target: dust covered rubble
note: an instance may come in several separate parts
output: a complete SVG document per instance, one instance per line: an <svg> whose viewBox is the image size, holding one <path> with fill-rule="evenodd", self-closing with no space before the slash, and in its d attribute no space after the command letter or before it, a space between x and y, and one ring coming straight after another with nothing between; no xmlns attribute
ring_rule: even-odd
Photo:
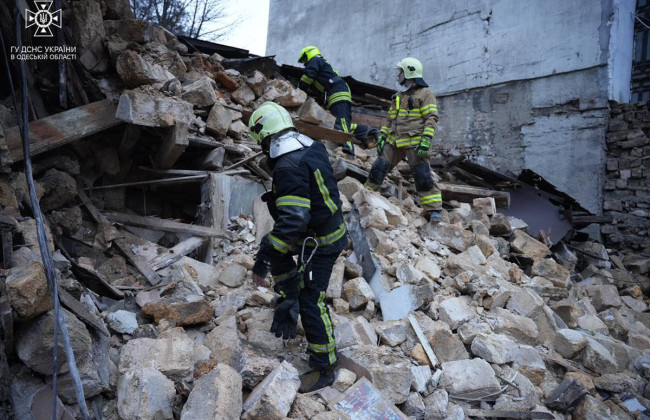
<svg viewBox="0 0 650 420"><path fill-rule="evenodd" d="M110 246L111 238L78 201L76 177L91 183L103 177L111 179L130 169L118 143L99 136L34 160L38 193L45 205L48 237L62 288L78 305L65 310L86 397L105 419L223 419L348 418L332 404L363 375L387 400L415 419L464 419L469 409L551 412L556 419L635 418L626 397L649 408L650 341L646 283L610 262L608 251L598 242L573 243L579 252L535 239L483 198L470 203L452 202L439 225L428 225L410 194L401 199L369 192L351 176L338 181L346 213L355 208L380 271L370 282L347 249L335 264L327 294L341 363L332 389L310 395L297 394L299 374L308 370L304 332L299 324L299 337L285 345L268 331L273 315L273 290L254 287L249 277L259 239L273 223L265 209L230 219L231 240L222 240L207 263L188 256L156 271L163 280L159 287L151 286L128 258ZM248 139L243 116L267 100L275 100L304 121L331 127L332 116L282 78L268 79L260 70L245 74L227 68L222 57L189 52L186 46L163 28L134 19L126 2L107 2L107 8L91 1L75 6L78 43L83 52L81 62L105 96L117 100L117 117L155 137L164 128L186 125L189 134L228 149L209 163L219 169L259 149ZM26 205L25 176L16 170L0 179L0 201L15 248L3 279L3 298L12 310L13 348L17 358L11 364L14 413L29 413L28 401L50 384L53 314L32 217ZM133 229L141 239L121 231L135 257L150 264L185 237ZM99 192L90 198L102 210L141 212L143 204L121 190ZM80 417L66 363L61 357L58 397L73 416ZM145 210L193 221L197 209L169 208L154 194ZM115 300L88 289L88 277L104 281L126 295ZM412 316L426 340L421 343L407 315L388 320L383 316L401 311ZM376 152L360 150L356 164L367 170ZM382 300L382 296L396 290L409 290L409 300ZM74 256L58 248L61 236L73 239ZM557 390L579 388L573 400ZM429 346L440 364L431 365ZM333 163L341 156L332 152Z"/></svg>

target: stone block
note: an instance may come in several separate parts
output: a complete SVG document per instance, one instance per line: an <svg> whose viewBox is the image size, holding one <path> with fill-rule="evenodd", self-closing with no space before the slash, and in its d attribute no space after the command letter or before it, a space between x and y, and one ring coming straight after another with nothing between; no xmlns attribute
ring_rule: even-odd
<svg viewBox="0 0 650 420"><path fill-rule="evenodd" d="M22 318L33 318L49 311L53 308L52 302L44 269L40 262L30 262L13 268L7 271L7 276L5 281L6 287L6 292L12 309Z"/></svg>
<svg viewBox="0 0 650 420"><path fill-rule="evenodd" d="M432 376L431 369L427 366L412 366L411 371L413 379L411 386L411 390L422 393L426 392L427 386L431 380Z"/></svg>
<svg viewBox="0 0 650 420"><path fill-rule="evenodd" d="M173 419L172 408L176 392L174 383L153 367L141 367L124 373L120 378L117 387L117 406L120 417L124 419L155 420L162 420Z"/></svg>
<svg viewBox="0 0 650 420"><path fill-rule="evenodd" d="M578 327L593 333L597 333L608 334L608 327L595 315L584 315L578 318Z"/></svg>
<svg viewBox="0 0 650 420"><path fill-rule="evenodd" d="M212 320L214 315L214 310L210 305L207 299L201 296L195 295L191 295L184 298L165 297L157 301L145 304L142 308L143 314L152 317L157 322L166 319L174 322L177 326L201 324Z"/></svg>
<svg viewBox="0 0 650 420"><path fill-rule="evenodd" d="M297 370L288 362L284 361L259 384L254 388L246 400L243 405L243 413L240 415L242 420L264 419L277 420L281 420L285 418L289 412L298 390L300 386L300 381Z"/></svg>
<svg viewBox="0 0 650 420"><path fill-rule="evenodd" d="M360 316L356 318L337 326L334 331L335 339L337 343L337 348L341 349L347 347L355 345L370 345L377 346L378 338L376 331L364 317Z"/></svg>
<svg viewBox="0 0 650 420"><path fill-rule="evenodd" d="M216 103L211 110L206 121L206 132L214 134L219 138L225 137L234 117L234 112L220 104Z"/></svg>
<svg viewBox="0 0 650 420"><path fill-rule="evenodd" d="M551 281L555 287L566 288L570 282L570 271L561 265L550 259L537 259L533 264L531 271L532 276L539 276Z"/></svg>
<svg viewBox="0 0 650 420"><path fill-rule="evenodd" d="M613 374L603 374L596 378L594 378L594 385L598 388L609 392L616 393L633 392L639 388L639 383L634 379L624 373L615 373Z"/></svg>
<svg viewBox="0 0 650 420"><path fill-rule="evenodd" d="M540 307L544 306L544 301L533 289L527 288L514 288L510 293L510 297L506 305L506 309L515 314L525 316Z"/></svg>
<svg viewBox="0 0 650 420"><path fill-rule="evenodd" d="M587 341L583 334L578 331L567 329L562 329L557 332L554 344L555 350L561 355L566 358L573 358L587 345Z"/></svg>
<svg viewBox="0 0 650 420"><path fill-rule="evenodd" d="M330 299L337 299L342 297L342 291L344 279L344 273L345 267L343 262L339 260L334 266L331 274L330 279L326 293L326 297Z"/></svg>
<svg viewBox="0 0 650 420"><path fill-rule="evenodd" d="M144 338L133 339L127 342L122 348L118 369L121 374L147 367L153 367L172 380L180 380L190 378L194 367L194 341L180 328L175 328L162 332L158 339Z"/></svg>
<svg viewBox="0 0 650 420"><path fill-rule="evenodd" d="M132 334L137 329L138 325L137 319L135 313L124 310L119 310L110 314L105 318L110 328L114 331L125 334Z"/></svg>
<svg viewBox="0 0 650 420"><path fill-rule="evenodd" d="M247 84L254 93L256 97L260 97L264 92L264 90L267 84L267 80L263 73L257 70L255 70L253 74L245 80Z"/></svg>
<svg viewBox="0 0 650 420"><path fill-rule="evenodd" d="M43 211L48 211L60 208L66 204L77 196L77 187L75 179L67 173L53 168L46 172L44 176L39 179L39 183L43 186L45 192L39 203Z"/></svg>
<svg viewBox="0 0 650 420"><path fill-rule="evenodd" d="M508 216L501 213L496 213L490 220L490 234L493 236L502 236L507 237L512 234L512 228Z"/></svg>
<svg viewBox="0 0 650 420"><path fill-rule="evenodd" d="M432 280L439 280L441 274L441 270L437 263L431 259L426 257L420 257L415 264L415 268L426 275Z"/></svg>
<svg viewBox="0 0 650 420"><path fill-rule="evenodd" d="M484 334L478 334L472 342L471 349L473 354L491 363L499 364L503 364L511 362L514 360L519 349L517 344L504 335L498 334L492 334L488 335Z"/></svg>
<svg viewBox="0 0 650 420"><path fill-rule="evenodd" d="M493 197L486 197L482 198L477 198L473 199L472 207L476 211L484 213L489 216L493 216L496 212L496 205L495 201Z"/></svg>
<svg viewBox="0 0 650 420"><path fill-rule="evenodd" d="M180 99L164 96L156 91L137 89L139 90L124 91L120 97L116 113L116 118L131 124L153 127L167 127L172 126L178 123L184 123L189 125L194 118L193 108L192 104Z"/></svg>
<svg viewBox="0 0 650 420"><path fill-rule="evenodd" d="M231 96L235 102L243 106L249 106L251 102L255 100L256 96L253 90L246 84L242 84L238 89L232 92Z"/></svg>
<svg viewBox="0 0 650 420"><path fill-rule="evenodd" d="M401 209L382 196L364 188L357 191L352 198L355 204L358 206L366 205L373 209L378 209L383 211L390 226L397 226L398 224L407 225L408 222L402 213Z"/></svg>
<svg viewBox="0 0 650 420"><path fill-rule="evenodd" d="M218 81L229 91L235 91L239 87L239 83L236 77L230 74L225 71L218 71L215 76Z"/></svg>
<svg viewBox="0 0 650 420"><path fill-rule="evenodd" d="M425 237L429 239L434 240L446 246L459 252L465 251L473 242L474 235L458 224L450 224L440 223L438 224L428 224L426 227Z"/></svg>
<svg viewBox="0 0 650 420"><path fill-rule="evenodd" d="M451 276L455 276L468 271L477 276L485 272L488 268L487 260L478 246L474 245L459 254L453 254L448 257L445 269L445 273Z"/></svg>
<svg viewBox="0 0 650 420"><path fill-rule="evenodd" d="M244 346L240 353L236 357L236 370L241 374L243 386L248 389L253 389L261 382L275 369L281 364L275 356L268 354L263 350L256 347L248 346ZM222 347L227 349L230 344L223 342ZM219 354L216 358L220 358Z"/></svg>
<svg viewBox="0 0 650 420"><path fill-rule="evenodd" d="M440 386L444 388L448 393L455 395L460 395L479 392L488 394L499 391L500 385L491 366L484 359L474 358L476 359L454 361L450 362L442 363L441 368L443 373L440 382Z"/></svg>
<svg viewBox="0 0 650 420"><path fill-rule="evenodd" d="M453 298L445 300L440 306L439 312L441 320L447 323L452 330L454 330L464 323L476 317L476 309L471 304L471 299L467 296L460 296L462 297Z"/></svg>
<svg viewBox="0 0 650 420"><path fill-rule="evenodd" d="M375 295L370 287L363 277L349 280L343 285L343 295L350 305L351 310L355 310L361 308L368 302L375 299Z"/></svg>
<svg viewBox="0 0 650 420"><path fill-rule="evenodd" d="M17 329L15 346L18 357L27 367L42 375L52 375L52 356L54 344L53 340L54 322L54 311L50 311L32 321L23 328ZM80 364L87 359L91 348L91 337L84 324L76 318L74 314L62 308L69 334L73 352L76 362ZM69 369L65 357L58 357L57 362L58 373L66 373ZM61 336L59 333L57 345L59 355L65 354Z"/></svg>
<svg viewBox="0 0 650 420"><path fill-rule="evenodd" d="M300 120L314 124L319 125L325 121L326 117L326 113L324 109L312 98L308 98L301 107L298 112L299 118Z"/></svg>
<svg viewBox="0 0 650 420"><path fill-rule="evenodd" d="M527 344L534 344L539 333L535 322L530 318L513 314L508 310L501 308L494 308L488 316L488 322L495 332L508 334L508 335L517 340Z"/></svg>
<svg viewBox="0 0 650 420"><path fill-rule="evenodd" d="M540 386L542 383L547 372L546 366L542 358L535 347L524 345L519 345L519 350L516 354L513 365L520 373L526 377L536 386Z"/></svg>
<svg viewBox="0 0 650 420"><path fill-rule="evenodd" d="M131 89L144 85L150 85L156 83L162 83L175 78L175 76L163 67L157 64L151 63L136 52L131 50L127 50L118 56L115 66L118 74L124 83Z"/></svg>
<svg viewBox="0 0 650 420"><path fill-rule="evenodd" d="M218 263L216 267L219 273L218 276L219 282L229 287L233 288L240 287L244 282L246 277L247 271L246 267L232 261L223 260Z"/></svg>
<svg viewBox="0 0 650 420"><path fill-rule="evenodd" d="M187 400L181 412L181 420L215 419L234 420L239 420L242 409L242 379L240 374L230 366L223 364L218 364L211 372L196 380Z"/></svg>
<svg viewBox="0 0 650 420"><path fill-rule="evenodd" d="M375 331L376 331L380 338L382 343L392 347L396 347L406 340L409 328L406 323L401 320L393 320L395 321L378 322L374 324Z"/></svg>
<svg viewBox="0 0 650 420"><path fill-rule="evenodd" d="M622 302L615 285L595 285L586 287L587 292L591 298L591 301L596 311L600 312L613 307L618 308L622 306Z"/></svg>
<svg viewBox="0 0 650 420"><path fill-rule="evenodd" d="M480 333L487 334L491 334L493 331L488 323L482 322L471 321L461 325L457 331L460 338L462 342L466 345L470 345L475 337Z"/></svg>
<svg viewBox="0 0 650 420"><path fill-rule="evenodd" d="M217 96L213 86L213 81L206 76L200 78L200 79L182 87L182 92L181 97L188 102L199 108L201 108L213 105L217 100Z"/></svg>
<svg viewBox="0 0 650 420"><path fill-rule="evenodd" d="M618 366L616 360L604 346L595 340L586 337L587 343L582 354L582 359L583 365L594 372L601 373L618 373Z"/></svg>
<svg viewBox="0 0 650 420"><path fill-rule="evenodd" d="M441 363L451 361L468 359L469 355L464 345L457 335L453 334L448 329L439 329L427 336L428 341L437 357Z"/></svg>
<svg viewBox="0 0 650 420"><path fill-rule="evenodd" d="M343 368L337 370L336 375L335 381L332 385L333 388L340 392L344 392L356 382L357 376L354 372Z"/></svg>
<svg viewBox="0 0 650 420"><path fill-rule="evenodd" d="M411 364L409 361L395 354L390 348L383 346L369 346L365 345L345 348L340 351L342 366L354 371L349 366L355 365L361 369L365 369L370 375L371 382L386 399L395 404L402 404L408 397L412 381Z"/></svg>
<svg viewBox="0 0 650 420"><path fill-rule="evenodd" d="M512 239L510 241L511 248L515 251L534 259L542 259L550 253L550 249L544 244L524 232L520 230L516 230L513 235Z"/></svg>

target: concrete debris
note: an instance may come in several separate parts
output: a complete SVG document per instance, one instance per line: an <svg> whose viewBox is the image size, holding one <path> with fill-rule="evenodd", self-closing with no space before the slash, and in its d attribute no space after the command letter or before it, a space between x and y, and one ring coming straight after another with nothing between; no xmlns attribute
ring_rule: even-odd
<svg viewBox="0 0 650 420"><path fill-rule="evenodd" d="M622 155L607 160L604 209L615 221L600 228L607 245L577 235L554 242L552 232L533 230L534 223L498 212L511 198L499 185L488 193L472 185L462 197L450 183L443 192L443 222L431 225L422 216L407 164L401 162L378 193L363 187L376 151L358 146L356 159L342 158L326 138L335 118L268 57L236 58L217 45L207 53L200 44L135 17L127 0L90 1L69 4L70 36L81 66L68 72L68 111L31 89L33 114L42 120L30 122L36 193L45 214L46 241L54 257L66 319L86 398L103 395L103 418L164 419L355 418L354 397L373 398L370 405L403 419L395 405L416 419L461 419L479 413L540 416L551 410L556 418L632 418L626 407L646 406L650 391L650 323L647 276L650 266L643 240L647 235L648 206L641 195L647 142L647 111L612 105L613 118L606 141ZM307 370L305 330L299 321L297 339L284 342L270 332L277 296L272 287L256 289L249 276L261 238L272 230L273 220L261 196L271 172L258 144L248 137L248 117L266 100L287 107L297 126L321 130L336 176L345 214L359 215L360 232L370 246L342 251L333 269L323 303L328 306L340 361L334 385L311 395L298 395L299 375ZM0 234L3 244L4 280L0 280L1 344L0 368L19 389L30 376L35 394L52 381L53 311L24 174L18 171L15 130L4 126L15 119L15 110L0 105L0 163ZM61 343L57 343L61 409L77 414L72 381ZM149 228L113 225L104 220L103 211L147 217ZM501 185L492 175L469 173L471 164L462 172L437 171L443 182L479 177L483 184ZM354 92L356 113L368 101L381 108L379 101ZM17 408L15 418L29 418L32 397ZM58 115L75 115L62 127L46 122ZM32 81L50 80L51 74L31 68ZM205 239L187 226L222 235ZM567 206L577 230L578 220L590 220ZM105 125L89 134L94 118ZM108 99L92 103L101 93ZM378 118L376 108L366 118Z"/></svg>
<svg viewBox="0 0 650 420"><path fill-rule="evenodd" d="M292 365L285 361L283 362L258 385L252 391L243 405L242 419L275 419L280 420L286 417L297 394L300 383L298 372Z"/></svg>

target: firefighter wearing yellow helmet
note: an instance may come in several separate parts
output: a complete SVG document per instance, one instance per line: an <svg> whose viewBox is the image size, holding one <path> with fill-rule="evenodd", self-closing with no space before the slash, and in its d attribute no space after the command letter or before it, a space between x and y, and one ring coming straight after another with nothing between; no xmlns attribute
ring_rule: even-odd
<svg viewBox="0 0 650 420"><path fill-rule="evenodd" d="M281 106L272 102L265 102L249 118L249 135L258 142L269 159L269 165L273 171L272 190L263 196L275 223L271 232L263 237L252 271L255 284L267 287L266 276L270 270L275 283L274 288L281 298L275 310L271 330L276 336L287 339L296 337L298 313L302 320L310 356L309 363L313 370L301 376L300 392L310 392L332 384L334 380L334 369L338 361L332 323L325 299L331 273L338 256L348 243L346 226L343 219L339 192L327 152L323 144L297 132L287 111ZM293 256L303 248L297 265Z"/></svg>
<svg viewBox="0 0 650 420"><path fill-rule="evenodd" d="M349 87L339 74L322 56L318 48L314 46L309 46L302 49L299 55L298 62L303 64L305 69L299 83L298 87L317 99L321 104L325 104L328 110L336 117L335 128L345 132L354 134L355 138L365 144L368 136L379 137L378 129L363 125L351 123L351 95ZM347 141L342 150L349 155L354 156L354 145Z"/></svg>
<svg viewBox="0 0 650 420"><path fill-rule="evenodd" d="M377 144L378 157L373 164L366 184L367 188L374 191L380 188L387 173L393 168L406 156L411 167L421 206L430 222L437 223L441 221L442 200L441 191L432 178L428 155L438 122L438 109L436 99L423 78L423 68L421 62L415 58L407 57L396 63L398 81L403 90L394 95L389 112L387 125L381 128L382 137Z"/></svg>

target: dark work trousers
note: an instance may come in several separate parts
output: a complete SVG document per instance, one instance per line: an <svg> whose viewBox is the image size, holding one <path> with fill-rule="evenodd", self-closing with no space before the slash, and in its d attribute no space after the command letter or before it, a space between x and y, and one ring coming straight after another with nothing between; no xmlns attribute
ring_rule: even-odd
<svg viewBox="0 0 650 420"><path fill-rule="evenodd" d="M328 286L333 267L340 253L340 251L332 254L322 255L314 255L309 268L312 274L311 283L307 272L305 275L304 288L301 289L299 299L300 315L307 340L310 357L309 365L315 369L322 369L337 363L336 346L333 327L325 299Z"/></svg>
<svg viewBox="0 0 650 420"><path fill-rule="evenodd" d="M353 134L356 139L362 140L367 138L372 127L360 124L356 124L352 123L351 108L351 103L347 101L338 101L331 105L329 108L330 113L336 118L334 128L344 132ZM354 145L350 142L346 146L352 151L354 151Z"/></svg>

